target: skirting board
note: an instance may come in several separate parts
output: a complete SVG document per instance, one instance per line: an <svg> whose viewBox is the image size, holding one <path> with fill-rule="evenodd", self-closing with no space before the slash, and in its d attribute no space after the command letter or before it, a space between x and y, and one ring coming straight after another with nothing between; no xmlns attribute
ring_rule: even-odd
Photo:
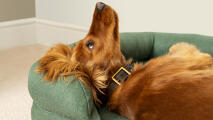
<svg viewBox="0 0 213 120"><path fill-rule="evenodd" d="M88 30L87 28L81 27L66 23L57 22L49 20L40 19L36 18L27 18L25 19L17 20L5 22L0 22L0 50L9 48L17 46L21 46L26 45L38 43L41 44L51 46L58 43L70 44L74 42L78 41L84 38Z"/></svg>
<svg viewBox="0 0 213 120"><path fill-rule="evenodd" d="M29 18L25 19L17 20L5 22L0 22L0 50L1 50L17 46L21 46L25 45L32 44L36 43L35 28L35 18Z"/></svg>
<svg viewBox="0 0 213 120"><path fill-rule="evenodd" d="M45 45L51 46L58 43L70 44L74 42L78 41L84 38L88 30L85 28L77 26L70 24L63 23L47 20L40 19L36 19L36 39L38 43Z"/></svg>

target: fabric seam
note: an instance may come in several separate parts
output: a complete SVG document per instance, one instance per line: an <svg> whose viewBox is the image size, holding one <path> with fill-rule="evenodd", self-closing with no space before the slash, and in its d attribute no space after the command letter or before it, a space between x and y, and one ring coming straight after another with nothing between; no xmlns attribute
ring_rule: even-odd
<svg viewBox="0 0 213 120"><path fill-rule="evenodd" d="M59 112L53 111L51 112L50 110L46 109L46 106L45 108L40 106L38 103L39 102L33 101L33 104L37 105L37 107L38 107L46 112L51 113L64 117L68 119L70 119L70 117L66 115L58 113Z"/></svg>

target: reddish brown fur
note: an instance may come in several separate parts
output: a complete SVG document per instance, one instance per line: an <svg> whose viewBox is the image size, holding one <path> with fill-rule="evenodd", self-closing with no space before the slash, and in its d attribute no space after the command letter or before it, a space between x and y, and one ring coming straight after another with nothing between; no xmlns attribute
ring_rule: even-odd
<svg viewBox="0 0 213 120"><path fill-rule="evenodd" d="M145 65L143 66L137 63L135 64L131 75L126 82L117 87L109 98L108 104L107 104L110 109L132 120L213 120L213 62L212 57L208 54L200 52L195 46L185 43L178 43L171 47L168 54L151 60ZM64 45L58 45L50 49L44 57L38 62L40 63L37 69L38 72L44 72L44 78L47 80L55 81L59 75L65 78L66 76L74 74L91 89L95 102L100 104L99 95L103 95L110 82L112 82L111 77L121 66L124 66L128 63L123 56L120 50L120 40L118 26L118 17L115 11L110 6L106 6L102 12L98 11L96 7L91 27L86 37L82 40L72 49L71 47ZM95 45L93 50L89 50L85 44L90 40L94 41Z"/></svg>
<svg viewBox="0 0 213 120"><path fill-rule="evenodd" d="M108 103L108 105L111 109L132 120L209 120L213 119L213 66L213 61L211 56L207 54L201 53L193 46L186 43L180 43L173 46L177 49L177 53L171 52L167 55L150 60L145 66L142 66L135 69L129 79L115 90ZM194 52L197 54L187 54L192 47L194 50L190 52Z"/></svg>
<svg viewBox="0 0 213 120"><path fill-rule="evenodd" d="M51 48L46 54L46 55L39 60L39 65L36 71L39 72L44 72L44 79L53 82L57 79L59 75L66 79L66 76L75 74L77 77L89 87L91 88L95 103L102 103L97 96L99 94L103 95L106 88L109 83L108 80L113 73L120 67L127 64L127 63L120 51L120 41L118 25L118 17L116 12L109 6L105 6L104 11L98 11L96 7L93 17L93 20L88 34L84 39L79 41L77 45L73 48L61 44ZM94 41L94 49L90 50L86 45L89 40ZM118 51L120 52L113 52Z"/></svg>

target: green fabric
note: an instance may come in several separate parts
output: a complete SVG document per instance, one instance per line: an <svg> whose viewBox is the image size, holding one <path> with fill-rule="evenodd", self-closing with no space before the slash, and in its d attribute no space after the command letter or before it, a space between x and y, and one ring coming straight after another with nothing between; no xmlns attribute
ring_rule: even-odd
<svg viewBox="0 0 213 120"><path fill-rule="evenodd" d="M37 61L32 67L29 73L28 86L30 94L33 100L33 104L31 113L32 115L32 120L126 120L125 118L114 113L108 111L106 107L98 109L94 106L93 100L90 89L89 89L82 83L78 80L74 80L72 83L66 82L60 78L53 84L49 82L45 82L42 78L41 74L34 72L34 70L38 65ZM209 53L213 56L213 37L200 35L188 34L163 33L143 32L141 33L121 33L121 50L125 57L132 58L136 61L146 61L153 57L156 57L167 53L170 46L178 42L187 42L196 45L201 51ZM74 76L70 76L66 79L70 79Z"/></svg>
<svg viewBox="0 0 213 120"><path fill-rule="evenodd" d="M90 90L78 80L75 80L70 84L59 78L54 84L41 80L41 75L33 71L37 67L37 63L35 63L32 67L29 74L29 81L28 83L29 91L33 100L34 105L37 106L33 112L32 110L32 119L34 116L34 114L38 113L38 106L40 109L44 109L44 111L48 111L54 113L52 114L56 114L56 113L60 116L64 116L72 120L100 120L100 117L95 106L93 102L93 99ZM67 77L68 81L73 76ZM40 119L34 119L37 120L42 120Z"/></svg>
<svg viewBox="0 0 213 120"><path fill-rule="evenodd" d="M70 120L68 117L61 115L51 111L52 112L45 110L47 109L44 109L38 106L37 104L33 103L32 109L31 110L31 114L32 120Z"/></svg>
<svg viewBox="0 0 213 120"><path fill-rule="evenodd" d="M153 51L151 57L155 57L160 56L167 53L169 48L174 44L178 42L185 42L190 43L197 46L200 50L204 52L209 53L212 55L213 55L213 37L201 35L191 34L186 34L168 33L153 33L154 44Z"/></svg>
<svg viewBox="0 0 213 120"><path fill-rule="evenodd" d="M140 61L147 60L149 58L153 48L153 33L141 33L138 32L134 33L122 33L120 34L121 44L121 51L126 58L134 58L134 61Z"/></svg>
<svg viewBox="0 0 213 120"><path fill-rule="evenodd" d="M118 114L110 112L106 107L101 107L103 108L99 109L100 117L101 115L101 120L127 120L127 119L123 117L118 115Z"/></svg>

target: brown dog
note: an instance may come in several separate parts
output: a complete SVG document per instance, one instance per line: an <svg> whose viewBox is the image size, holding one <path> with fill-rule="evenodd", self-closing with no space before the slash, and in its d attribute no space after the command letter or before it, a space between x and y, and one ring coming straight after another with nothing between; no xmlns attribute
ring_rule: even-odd
<svg viewBox="0 0 213 120"><path fill-rule="evenodd" d="M168 54L151 60L144 66L136 63L132 69L131 74L125 82L113 81L112 77L120 67L125 66L130 63L125 60L120 50L120 40L118 26L118 15L111 7L99 2L96 6L91 27L86 37L82 40L73 48L61 44L51 48L43 58L38 62L40 63L36 71L42 72L43 70L45 79L55 81L59 75L65 78L66 76L74 74L91 89L95 102L99 103L103 102L102 96L108 95L109 99L107 104L110 109L132 120L213 120L213 59L209 54L201 53L195 46L185 43L179 43L171 47ZM121 85L115 85L115 82L117 82Z"/></svg>

